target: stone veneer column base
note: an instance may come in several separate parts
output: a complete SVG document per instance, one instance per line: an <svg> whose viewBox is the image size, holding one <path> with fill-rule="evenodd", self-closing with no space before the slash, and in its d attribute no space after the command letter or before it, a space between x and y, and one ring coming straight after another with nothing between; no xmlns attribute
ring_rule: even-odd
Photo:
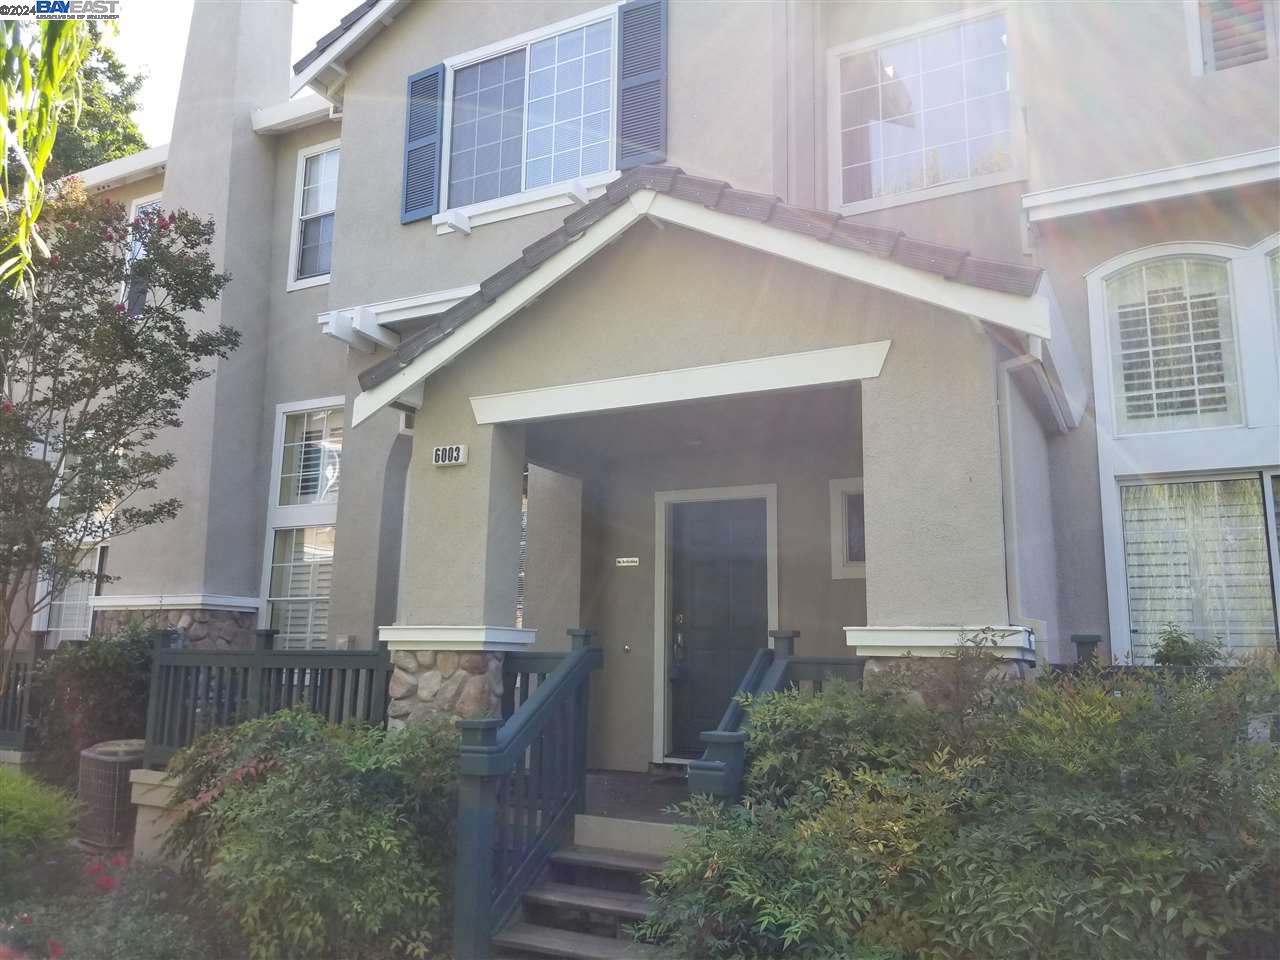
<svg viewBox="0 0 1280 960"><path fill-rule="evenodd" d="M506 627L472 626L394 626L381 627L379 639L387 644L393 668L388 690L388 728L394 730L404 729L407 725L442 715L465 719L500 716L503 690L503 668L506 654L527 649L536 639L536 631Z"/></svg>
<svg viewBox="0 0 1280 960"><path fill-rule="evenodd" d="M200 650L248 649L253 647L257 628L257 613L252 611L194 608L130 608L99 609L94 611L93 630L94 634L114 634L130 624L140 624L150 629L171 630L183 636L190 648Z"/></svg>

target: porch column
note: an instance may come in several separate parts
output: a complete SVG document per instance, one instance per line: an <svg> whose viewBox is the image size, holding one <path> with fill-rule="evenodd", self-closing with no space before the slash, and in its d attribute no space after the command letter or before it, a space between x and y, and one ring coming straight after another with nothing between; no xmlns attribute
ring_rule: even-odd
<svg viewBox="0 0 1280 960"><path fill-rule="evenodd" d="M391 680L389 714L394 728L432 714L448 713L472 719L499 713L504 653L529 648L535 631L514 628L520 544L522 479L525 465L525 439L523 426L477 426L465 396L452 397L443 389L432 396L429 411L417 421L411 462L403 565L396 623L379 629L380 640L388 645L395 669ZM437 465L432 452L438 447L466 447L465 464Z"/></svg>
<svg viewBox="0 0 1280 960"><path fill-rule="evenodd" d="M900 323L880 376L862 383L862 412L868 627L976 627L1008 625L999 444L995 406L995 368L990 341L977 327L934 313Z"/></svg>

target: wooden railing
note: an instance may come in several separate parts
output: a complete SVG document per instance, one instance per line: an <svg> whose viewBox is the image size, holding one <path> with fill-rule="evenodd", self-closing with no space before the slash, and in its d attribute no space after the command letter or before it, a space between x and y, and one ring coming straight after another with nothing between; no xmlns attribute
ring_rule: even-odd
<svg viewBox="0 0 1280 960"><path fill-rule="evenodd" d="M163 767L172 755L211 729L226 727L288 707L303 705L335 723L356 722L385 725L387 683L391 667L386 650L336 651L331 650L293 651L271 649L272 631L260 631L253 649L222 651L158 648L153 656L147 715L145 764L150 767Z"/></svg>
<svg viewBox="0 0 1280 960"><path fill-rule="evenodd" d="M772 648L759 650L737 688L716 730L702 732L701 737L706 746L703 757L690 762L688 772L690 795L707 794L733 803L741 798L741 786L746 764L747 717L740 701L745 697L758 697L792 687L819 694L828 678L838 677L855 684L861 684L866 659L857 657L799 657L795 655L796 631L771 631Z"/></svg>
<svg viewBox="0 0 1280 960"><path fill-rule="evenodd" d="M22 751L26 748L30 706L30 696L34 669L37 656L35 651L17 650L6 658L4 677L0 677L0 749Z"/></svg>
<svg viewBox="0 0 1280 960"><path fill-rule="evenodd" d="M549 858L572 829L574 815L585 809L585 788L589 678L603 663L602 651L592 646L590 632L573 630L573 650L566 654L508 654L504 674L504 718L458 721L461 732L457 863L455 883L455 957L479 960L488 957L491 937L508 919Z"/></svg>

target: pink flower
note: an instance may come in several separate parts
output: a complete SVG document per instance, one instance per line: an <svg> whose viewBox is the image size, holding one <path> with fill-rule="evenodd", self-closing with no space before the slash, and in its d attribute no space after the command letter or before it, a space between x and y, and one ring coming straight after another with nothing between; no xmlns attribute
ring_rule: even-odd
<svg viewBox="0 0 1280 960"><path fill-rule="evenodd" d="M65 947L60 941L51 939L47 944L47 951L51 960L58 960L65 954Z"/></svg>
<svg viewBox="0 0 1280 960"><path fill-rule="evenodd" d="M105 865L100 858L95 858L84 865L83 872L86 876L92 876L101 872L105 869Z"/></svg>
<svg viewBox="0 0 1280 960"><path fill-rule="evenodd" d="M105 893L116 890L119 886L119 880L115 877L108 874L102 874L94 878L94 885L101 891Z"/></svg>
<svg viewBox="0 0 1280 960"><path fill-rule="evenodd" d="M118 851L111 859L110 864L115 867L125 867L128 863L128 859L123 851Z"/></svg>
<svg viewBox="0 0 1280 960"><path fill-rule="evenodd" d="M0 943L0 960L25 960L25 955L15 949Z"/></svg>
<svg viewBox="0 0 1280 960"><path fill-rule="evenodd" d="M125 305L122 303L117 303L115 306L115 311L120 314L124 313L126 309Z"/></svg>
<svg viewBox="0 0 1280 960"><path fill-rule="evenodd" d="M18 915L16 919L21 923L25 924L29 924L33 923L33 919L30 913L25 913L25 912Z"/></svg>

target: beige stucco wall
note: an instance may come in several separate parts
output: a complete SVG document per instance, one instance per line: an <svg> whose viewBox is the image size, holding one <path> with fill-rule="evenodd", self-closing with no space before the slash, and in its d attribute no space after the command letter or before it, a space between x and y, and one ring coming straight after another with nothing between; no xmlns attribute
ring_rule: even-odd
<svg viewBox="0 0 1280 960"><path fill-rule="evenodd" d="M527 490L528 506L524 617L523 625L538 631L538 648L543 649L568 649L570 644L566 631L586 625L582 617L583 485L581 478L530 463Z"/></svg>
<svg viewBox="0 0 1280 960"><path fill-rule="evenodd" d="M164 176L162 172L147 177L103 191L101 195L124 205L127 212L131 203L137 198L162 193Z"/></svg>

